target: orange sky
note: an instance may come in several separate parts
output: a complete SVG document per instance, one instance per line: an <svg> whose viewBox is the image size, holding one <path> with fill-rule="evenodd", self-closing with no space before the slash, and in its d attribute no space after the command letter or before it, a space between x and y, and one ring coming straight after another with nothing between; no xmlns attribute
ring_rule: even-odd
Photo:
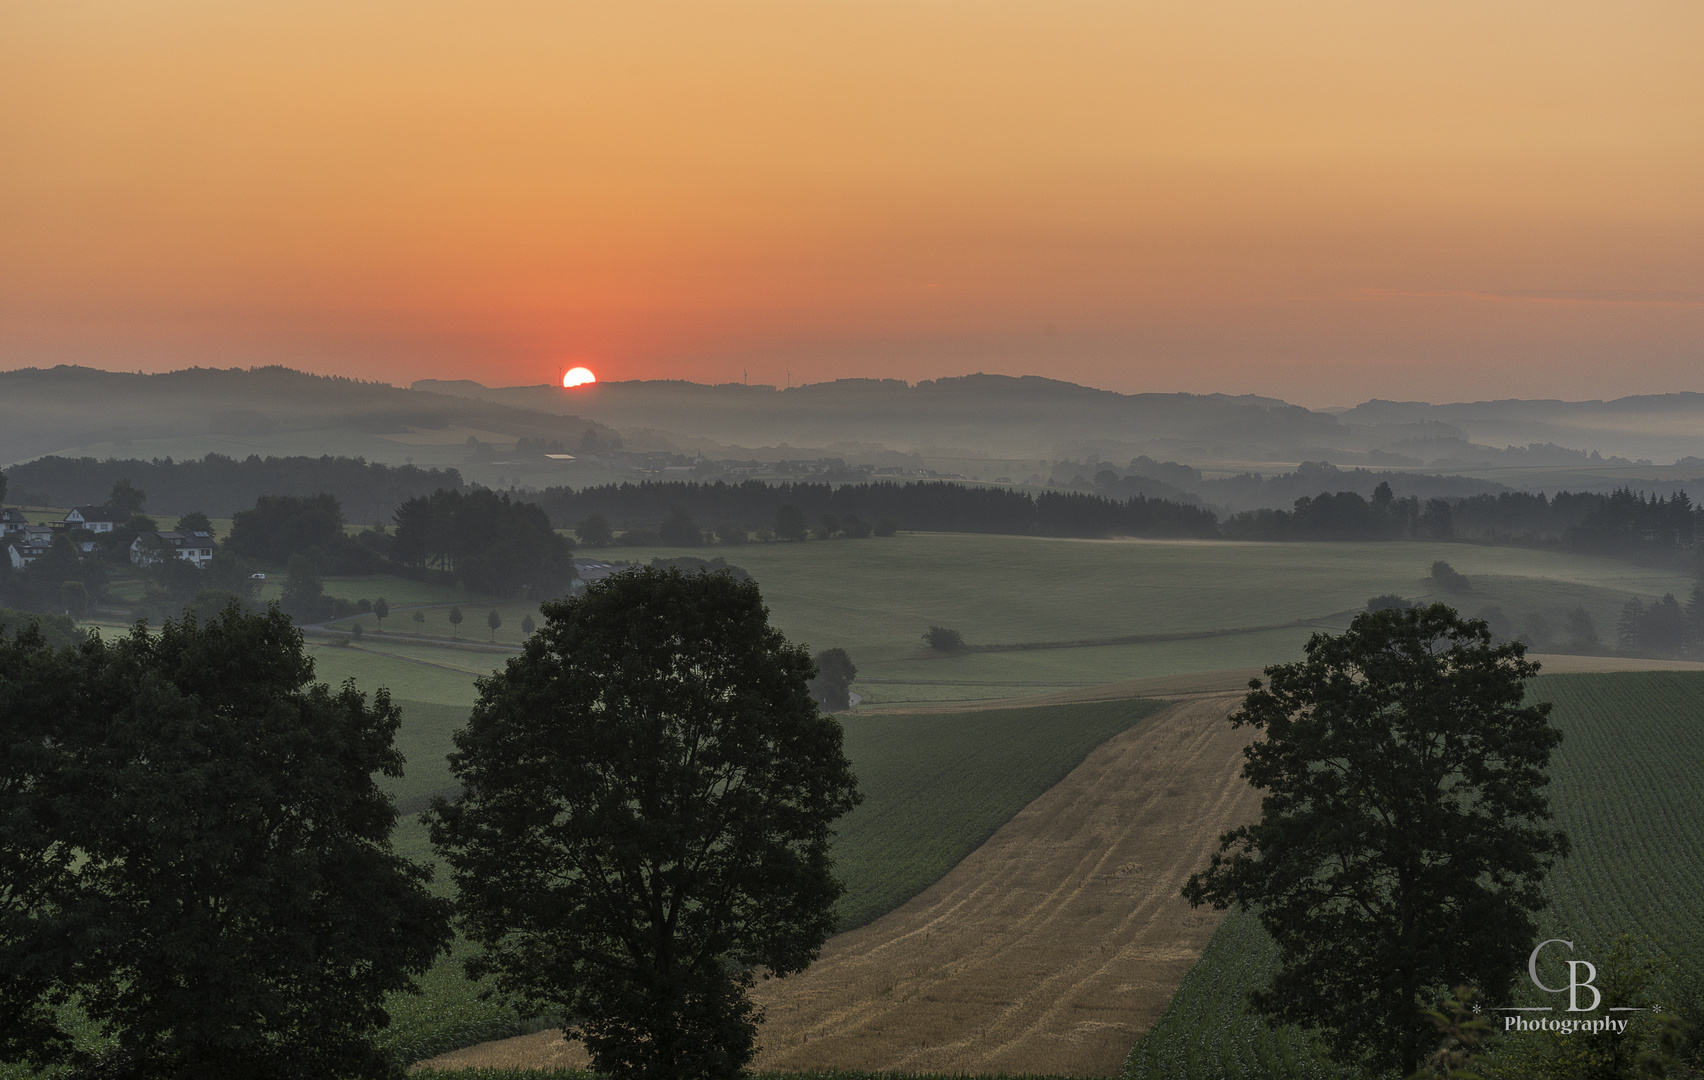
<svg viewBox="0 0 1704 1080"><path fill-rule="evenodd" d="M1373 397L1606 396L1704 387L1704 7L1695 0L1624 2L895 0L525 1L19 1L0 4L0 367L70 363L136 369L276 363L371 378L468 377L495 384L547 382L565 362L589 364L605 379L672 377L781 383L853 376L924 378L975 371L1048 374L1114 389L1261 392L1313 405Z"/></svg>

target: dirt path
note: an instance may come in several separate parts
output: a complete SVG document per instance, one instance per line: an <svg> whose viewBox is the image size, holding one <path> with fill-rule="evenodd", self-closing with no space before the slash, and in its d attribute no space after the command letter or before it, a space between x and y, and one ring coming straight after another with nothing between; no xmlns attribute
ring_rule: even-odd
<svg viewBox="0 0 1704 1080"><path fill-rule="evenodd" d="M1221 830L1256 816L1259 800L1238 776L1246 731L1232 731L1223 718L1240 698L1229 694L1182 702L1110 740L925 893L875 923L829 941L819 962L801 976L760 984L756 996L767 1011L759 1069L849 1068L916 1071L1113 1075L1139 1034L1156 1020L1217 925L1217 915L1191 911L1178 895L1185 878L1204 864ZM583 1054L546 1032L457 1051L427 1063L439 1067L583 1064Z"/></svg>

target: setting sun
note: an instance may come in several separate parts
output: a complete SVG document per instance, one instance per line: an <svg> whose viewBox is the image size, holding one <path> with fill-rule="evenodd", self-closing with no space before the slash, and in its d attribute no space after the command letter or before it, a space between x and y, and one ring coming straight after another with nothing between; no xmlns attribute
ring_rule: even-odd
<svg viewBox="0 0 1704 1080"><path fill-rule="evenodd" d="M586 384L591 384L597 381L594 373L586 367L574 367L566 372L563 378L563 387L574 387Z"/></svg>

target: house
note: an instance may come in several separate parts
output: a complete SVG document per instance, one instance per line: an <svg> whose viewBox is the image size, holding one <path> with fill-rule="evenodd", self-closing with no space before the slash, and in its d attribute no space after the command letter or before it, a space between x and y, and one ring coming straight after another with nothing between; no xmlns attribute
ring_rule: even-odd
<svg viewBox="0 0 1704 1080"><path fill-rule="evenodd" d="M95 533L111 532L119 525L123 524L127 518L115 511L105 507L93 506L79 506L72 509L62 521L62 526L67 529L82 528Z"/></svg>
<svg viewBox="0 0 1704 1080"><path fill-rule="evenodd" d="M20 529L7 533L4 543L14 569L23 569L51 551L54 535L50 526L25 526Z"/></svg>
<svg viewBox="0 0 1704 1080"><path fill-rule="evenodd" d="M158 549L158 544L149 544L150 539L172 546L177 557L190 562L201 570L212 557L214 550L214 539L210 533L199 531L191 532L162 531L142 534L130 545L131 560L134 564L145 566L151 563L150 548Z"/></svg>
<svg viewBox="0 0 1704 1080"><path fill-rule="evenodd" d="M22 511L12 508L0 508L0 537L9 536L14 533L20 533L29 524Z"/></svg>

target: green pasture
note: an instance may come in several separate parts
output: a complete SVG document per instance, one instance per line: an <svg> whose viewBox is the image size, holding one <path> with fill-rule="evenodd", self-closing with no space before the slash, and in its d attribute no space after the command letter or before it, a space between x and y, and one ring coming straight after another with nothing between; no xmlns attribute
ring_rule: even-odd
<svg viewBox="0 0 1704 1080"><path fill-rule="evenodd" d="M1629 596L1687 595L1692 581L1683 573L1592 556L1455 543L1254 543L1211 541L1091 541L985 535L919 533L882 539L787 542L698 549L610 548L584 554L643 563L660 556L725 557L756 577L776 624L791 639L815 650L838 645L848 650L861 673L854 689L876 703L970 700L1035 692L1020 683L1089 683L1229 667L1252 667L1294 659L1312 629L1339 628L1374 595L1394 592L1414 600L1443 600L1471 616L1496 605L1517 631L1532 611L1540 611L1559 633L1565 611L1582 604L1592 614L1604 643L1612 645L1619 608ZM933 655L920 638L931 624L958 629L972 648L1075 643L1071 648ZM1442 559L1470 578L1475 592L1457 595L1436 592L1428 575L1433 561ZM1136 644L1100 645L1096 641L1143 638Z"/></svg>
<svg viewBox="0 0 1704 1080"><path fill-rule="evenodd" d="M1539 939L1560 938L1575 942L1574 956L1601 959L1621 934L1648 935L1661 953L1676 957L1704 943L1704 811L1698 798L1697 765L1704 757L1704 672L1642 672L1546 676L1533 681L1532 694L1555 705L1551 717L1566 737L1553 759L1551 798L1555 823L1572 838L1573 853L1556 867L1544 886L1551 907L1540 916ZM1300 1030L1270 1028L1243 1006L1246 993L1268 979L1276 963L1276 948L1253 916L1230 913L1160 1019L1132 1051L1123 1074L1130 1080L1220 1080L1339 1076Z"/></svg>

